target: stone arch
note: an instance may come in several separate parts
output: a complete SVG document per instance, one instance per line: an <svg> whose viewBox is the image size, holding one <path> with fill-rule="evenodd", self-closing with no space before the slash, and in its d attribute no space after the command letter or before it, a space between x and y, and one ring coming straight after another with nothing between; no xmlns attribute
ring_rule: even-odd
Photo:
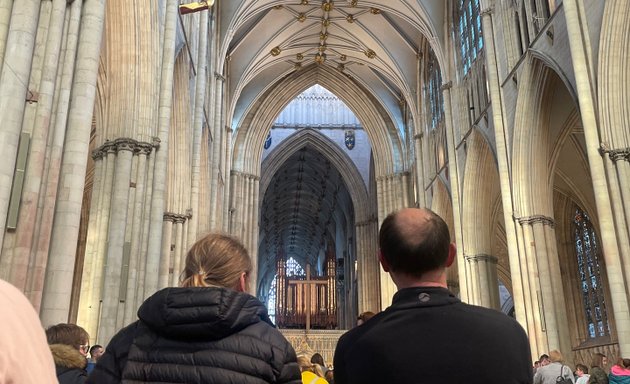
<svg viewBox="0 0 630 384"><path fill-rule="evenodd" d="M552 189L553 171L551 166L554 149L561 141L562 131L559 124L552 124L556 120L563 116L552 116L552 111L557 110L558 102L554 97L556 92L566 91L575 106L574 94L565 86L568 82L544 62L534 56L530 56L526 65L519 88L515 117L513 147L513 172L515 211L516 216L543 215L549 217L553 217Z"/></svg>
<svg viewBox="0 0 630 384"><path fill-rule="evenodd" d="M363 221L368 219L373 212L370 211L368 195L366 187L357 168L350 158L337 145L324 135L312 129L304 129L283 140L269 155L262 164L262 172L260 184L261 195L264 195L273 177L285 161L298 149L306 145L310 145L333 163L333 164L341 174L351 196L357 221Z"/></svg>
<svg viewBox="0 0 630 384"><path fill-rule="evenodd" d="M443 218L448 225L451 239L452 242L455 242L455 231L456 229L454 220L451 196L447 186L447 182L440 176L437 179L432 188L432 196L430 209ZM455 262L447 270L447 282L450 290L458 295L460 291L459 285L461 282L459 281L458 270L460 267L460 261L456 258Z"/></svg>
<svg viewBox="0 0 630 384"><path fill-rule="evenodd" d="M484 136L477 130L473 130L467 141L467 154L463 185L462 202L463 252L467 265L468 296L472 303L498 309L500 305L497 270L498 256L492 254L493 230L493 206L495 201L500 198L499 179L496 160Z"/></svg>
<svg viewBox="0 0 630 384"><path fill-rule="evenodd" d="M240 123L235 134L233 158L233 170L256 175L260 173L260 161L262 154L264 140L273 122L287 104L298 95L312 85L320 84L339 97L355 114L361 122L368 136L373 149L376 177L402 171L404 167L404 155L401 141L395 124L384 108L377 100L348 77L336 70L327 71L320 66L313 65L288 76L266 92L250 109Z"/></svg>

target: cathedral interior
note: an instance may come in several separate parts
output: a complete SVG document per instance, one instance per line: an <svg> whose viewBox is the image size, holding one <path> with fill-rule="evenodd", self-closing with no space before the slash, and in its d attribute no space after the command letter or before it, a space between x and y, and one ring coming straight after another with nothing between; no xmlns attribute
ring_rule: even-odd
<svg viewBox="0 0 630 384"><path fill-rule="evenodd" d="M0 277L21 289L39 313L43 326L72 321L86 328L93 342L105 345L118 330L135 320L140 303L160 288L178 285L187 249L206 232L225 232L240 238L253 259L251 293L267 305L270 316L297 350L317 350L330 362L338 336L355 325L358 313L386 309L397 288L378 264L378 227L388 214L404 207L428 207L445 219L457 248L457 261L448 271L448 288L465 302L493 308L515 318L528 333L533 358L558 348L570 363L587 362L595 351L611 356L630 356L630 71L630 3L626 0L222 0L148 0L0 0L0 150L8 156L0 165Z"/></svg>

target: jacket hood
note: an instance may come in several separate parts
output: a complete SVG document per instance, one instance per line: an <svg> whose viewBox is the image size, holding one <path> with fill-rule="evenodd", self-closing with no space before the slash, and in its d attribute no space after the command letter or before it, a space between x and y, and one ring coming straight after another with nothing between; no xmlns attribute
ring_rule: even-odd
<svg viewBox="0 0 630 384"><path fill-rule="evenodd" d="M273 326L267 314L267 310L259 300L249 294L225 288L213 287L196 287L192 288L166 288L159 291L145 301L139 309L138 316L142 322L154 332L167 338L216 340L221 339L257 322L264 321Z"/></svg>
<svg viewBox="0 0 630 384"><path fill-rule="evenodd" d="M64 368L73 369L85 369L87 363L87 359L75 348L71 346L63 344L53 344L49 346L56 366Z"/></svg>
<svg viewBox="0 0 630 384"><path fill-rule="evenodd" d="M611 368L611 372L613 375L620 376L630 376L630 369L627 369L622 367L618 365L613 365Z"/></svg>

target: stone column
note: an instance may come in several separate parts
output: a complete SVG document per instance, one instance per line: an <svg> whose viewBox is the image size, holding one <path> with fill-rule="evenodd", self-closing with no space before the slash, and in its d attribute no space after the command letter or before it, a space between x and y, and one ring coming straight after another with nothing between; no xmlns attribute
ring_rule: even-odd
<svg viewBox="0 0 630 384"><path fill-rule="evenodd" d="M179 286L179 275L181 272L183 264L182 260L183 254L183 248L185 247L184 236L184 225L187 220L183 217L176 217L174 223L173 223L175 235L175 247L173 257L173 265L171 277L170 286Z"/></svg>
<svg viewBox="0 0 630 384"><path fill-rule="evenodd" d="M626 266L630 265L630 204L624 203L630 201L630 169L630 148L608 149L603 144L599 150L602 154L609 182L609 188L613 212L616 228L620 229L617 233L617 240L619 247L622 260L622 265ZM630 268L623 268L626 287L630 285Z"/></svg>
<svg viewBox="0 0 630 384"><path fill-rule="evenodd" d="M600 228L601 240L611 295L612 307L614 314L620 351L621 355L625 356L630 354L630 311L626 286L628 282L624 280L624 270L616 235L615 221L612 211L611 200L605 166L599 154L599 128L594 96L597 91L592 73L593 65L588 61L589 51L587 53L588 33L580 17L578 0L564 0L563 5L565 13L571 56L575 74L577 92L592 180Z"/></svg>
<svg viewBox="0 0 630 384"><path fill-rule="evenodd" d="M136 142L130 139L121 138L114 141L117 153L115 163L115 169L112 192L107 239L107 250L105 255L104 280L102 296L102 306L99 324L99 342L106 344L118 329L119 305L121 298L120 292L123 264L123 258L125 242L125 236L127 225L127 217L129 206L129 194L133 152Z"/></svg>
<svg viewBox="0 0 630 384"><path fill-rule="evenodd" d="M497 269L498 259L494 256L486 254L465 255L464 257L469 265L467 269L471 276L472 285L470 287L469 298L472 303L489 308L500 309L500 304L498 288Z"/></svg>
<svg viewBox="0 0 630 384"><path fill-rule="evenodd" d="M215 115L210 117L213 121L213 125L211 130L212 134L212 158L210 166L211 172L210 195L211 208L210 229L214 231L219 230L220 216L224 212L218 204L221 189L219 184L220 178L220 174L219 165L221 161L221 157L222 149L220 145L222 134L221 114L222 108L221 108L223 97L223 89L225 78L218 74L215 74L214 103L213 110ZM224 205L229 205L229 200L224 200ZM223 180L224 184L229 184L230 180ZM227 225L227 221L222 221Z"/></svg>
<svg viewBox="0 0 630 384"><path fill-rule="evenodd" d="M515 309L515 317L526 330L531 331L525 311L525 292L521 269L521 259L518 248L515 225L513 217L514 207L512 195L511 178L506 133L503 115L503 102L497 65L494 30L492 13L493 9L488 7L487 0L482 0L482 24L486 57L486 72L488 79L488 84L491 100L492 124L494 128L500 187L504 218L512 287L512 293Z"/></svg>
<svg viewBox="0 0 630 384"><path fill-rule="evenodd" d="M36 221L36 239L34 260L28 278L27 294L34 306L39 310L43 293L46 268L50 251L52 233L61 167L70 103L70 97L73 86L81 25L81 18L83 2L75 1L71 6L67 28L67 34L61 48L64 53L59 82L56 92L57 98L52 126L54 126L50 140L47 157L39 203L40 207Z"/></svg>
<svg viewBox="0 0 630 384"><path fill-rule="evenodd" d="M82 22L76 61L76 68L65 139L64 152L59 183L59 193L56 205L49 259L46 274L44 294L42 300L42 309L40 314L43 324L48 325L68 321L72 281L82 202L93 110L105 12L105 3L100 0L85 0L83 4Z"/></svg>
<svg viewBox="0 0 630 384"><path fill-rule="evenodd" d="M541 308L542 322L540 330L544 336L538 348L547 351L557 349L566 352L571 350L570 336L568 330L568 322L565 306L562 279L555 242L556 240L553 219L542 215L531 216L518 218L519 224L523 227L525 244L530 244L528 257L536 260L536 269L532 271L538 276L539 294L535 299L537 306Z"/></svg>
<svg viewBox="0 0 630 384"><path fill-rule="evenodd" d="M444 102L444 117L447 140L448 164L450 186L453 209L455 241L457 248L458 271L460 283L460 296L463 301L469 301L469 287L467 283L467 264L464 259L463 250L463 238L461 229L462 225L460 201L460 193L459 172L457 158L456 146L454 134L454 126L452 114L451 93L452 83L448 82L442 86L442 90Z"/></svg>
<svg viewBox="0 0 630 384"><path fill-rule="evenodd" d="M161 276L161 267L160 258L162 245L163 223L165 204L168 156L169 135L173 105L173 94L176 34L177 36L178 0L166 0L166 12L160 92L158 135L160 142L160 146L155 155L155 161L151 205L151 220L150 224L143 294L145 299L156 291L158 287L158 276Z"/></svg>
<svg viewBox="0 0 630 384"><path fill-rule="evenodd" d="M199 206L201 173L201 143L202 134L205 121L204 107L206 101L205 97L206 93L207 65L208 25L208 12L201 12L199 18L199 47L196 70L196 86L195 107L193 127L193 133L191 176L191 200L192 216L188 224L187 247L192 246L198 237Z"/></svg>
<svg viewBox="0 0 630 384"><path fill-rule="evenodd" d="M371 311L376 312L381 308L379 286L373 283L380 278L380 265L378 259L378 246L377 242L378 224L377 219L370 219L355 223L356 243L356 259L358 263L357 286L359 287L358 294L358 312ZM389 302L384 306L389 306Z"/></svg>
<svg viewBox="0 0 630 384"><path fill-rule="evenodd" d="M99 317L102 301L103 273L105 262L105 255L107 251L107 236L109 224L109 215L111 204L116 155L115 146L109 141L92 153L95 166L95 178L93 186L90 221L88 225L88 232L82 281L82 287L79 304L79 310L77 322L83 326L93 338L97 339Z"/></svg>
<svg viewBox="0 0 630 384"><path fill-rule="evenodd" d="M0 218L0 247L1 251L6 227L6 220L8 209L21 130L27 95L35 42L40 11L41 1L35 0L20 0L19 5L15 4L12 9L3 65L0 77L0 120L2 124L0 131L0 151L3 155L5 161L0 162ZM7 265L1 265L4 269Z"/></svg>
<svg viewBox="0 0 630 384"><path fill-rule="evenodd" d="M170 213L166 213L163 215L164 221L163 226L163 231L161 247L161 253L159 269L159 277L157 290L165 288L169 285L170 277L171 260L173 239L172 239L174 226L176 218L174 214Z"/></svg>
<svg viewBox="0 0 630 384"><path fill-rule="evenodd" d="M55 127L51 123L56 91L56 84L58 68L61 54L60 50L63 38L64 21L67 7L65 0L54 0L52 6L41 77L38 90L39 96L36 108L26 171L20 207L13 259L11 263L11 271L10 282L23 291L27 291L27 278L29 271L29 264L36 239L37 220L40 195L40 191L46 191L43 183L49 133Z"/></svg>
<svg viewBox="0 0 630 384"><path fill-rule="evenodd" d="M396 189L400 191L401 178L401 174L391 174L377 178L377 185L378 191L377 193L379 212L382 216L378 218L379 223L382 223L386 216L395 211L404 207L403 203L404 199L401 193L396 193ZM381 311L391 305L391 301L397 289L389 274L379 267L380 277L380 299Z"/></svg>
<svg viewBox="0 0 630 384"><path fill-rule="evenodd" d="M150 200L146 199L147 174L150 169L147 165L147 158L151 153L153 146L148 143L139 143L135 150L137 165L135 180L135 197L134 202L131 235L131 244L130 248L127 290L125 298L125 311L123 320L123 324L128 324L135 320L137 308L136 304L137 292L141 292L138 285L140 266L145 263L145 254L141 251L143 243L142 242L144 227L145 207Z"/></svg>

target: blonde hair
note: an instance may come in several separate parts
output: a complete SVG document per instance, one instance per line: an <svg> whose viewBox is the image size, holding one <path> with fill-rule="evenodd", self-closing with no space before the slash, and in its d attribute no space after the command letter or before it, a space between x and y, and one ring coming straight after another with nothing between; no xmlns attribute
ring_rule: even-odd
<svg viewBox="0 0 630 384"><path fill-rule="evenodd" d="M206 287L211 286L233 288L238 287L240 276L244 272L248 275L252 267L251 260L243 244L234 237L223 234L208 234L196 242L190 249L187 254L180 285L184 287Z"/></svg>
<svg viewBox="0 0 630 384"><path fill-rule="evenodd" d="M309 371L322 378L324 377L324 373L322 367L318 364L316 364L312 363L308 357L304 355L300 355L297 359L298 365L300 368L300 372Z"/></svg>
<svg viewBox="0 0 630 384"><path fill-rule="evenodd" d="M551 362L562 362L563 360L563 356L561 352L557 350L553 350L549 352L549 358Z"/></svg>

